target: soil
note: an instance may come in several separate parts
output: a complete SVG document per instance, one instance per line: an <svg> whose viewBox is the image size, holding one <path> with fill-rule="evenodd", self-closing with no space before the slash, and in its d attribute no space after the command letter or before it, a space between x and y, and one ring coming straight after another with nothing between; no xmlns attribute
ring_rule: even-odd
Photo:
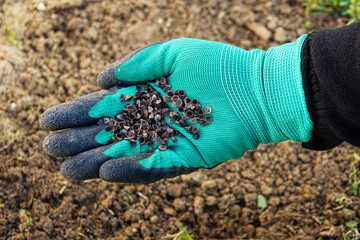
<svg viewBox="0 0 360 240"><path fill-rule="evenodd" d="M345 143L329 151L315 152L302 149L300 145L290 141L259 146L256 151L248 151L243 158L229 161L211 170L200 170L192 174L147 185L112 184L97 179L81 182L66 181L59 172L62 159L51 158L42 151L41 141L49 133L39 128L38 120L41 113L50 107L73 98L99 89L96 85L96 76L105 66L137 48L153 42L180 37L191 37L226 42L245 49L259 48L264 49L294 40L308 31L304 27L305 19L301 0L253 0L235 1L224 0L210 1L200 0L152 1L146 0L100 1L70 0L43 1L24 0L20 1L3 1L0 5L0 178L0 239L172 239L181 228L187 229L194 239L279 239L340 239L344 233L356 240L357 228L348 228L345 223L351 221L360 221L360 198L354 195L350 188L353 179L348 176L359 162L352 155L359 149ZM345 25L346 19L336 18L321 15L313 19L314 30ZM259 194L266 196L268 207L262 212L258 209L256 199Z"/></svg>

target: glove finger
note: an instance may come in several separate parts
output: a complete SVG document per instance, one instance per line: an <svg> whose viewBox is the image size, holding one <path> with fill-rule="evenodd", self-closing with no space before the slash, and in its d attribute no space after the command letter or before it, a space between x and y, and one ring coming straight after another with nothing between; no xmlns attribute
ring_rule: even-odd
<svg viewBox="0 0 360 240"><path fill-rule="evenodd" d="M126 86L144 83L163 76L167 76L171 74L171 67L175 59L176 54L170 54L168 50L170 46L167 41L155 43L138 49L123 58L107 66L98 76L97 82L100 87L106 89L115 86Z"/></svg>
<svg viewBox="0 0 360 240"><path fill-rule="evenodd" d="M49 109L43 113L39 120L41 128L48 130L57 130L69 128L78 127L84 126L96 123L98 120L93 118L88 115L89 111L93 106L107 95L112 92L107 90L102 90L97 92L91 93L87 95L76 98L65 103L54 106ZM113 88L113 91L118 89Z"/></svg>
<svg viewBox="0 0 360 240"><path fill-rule="evenodd" d="M101 165L105 162L111 159L114 159L114 152L116 149L116 156L126 157L143 153L147 153L149 149L147 145L140 146L139 142L135 146L131 146L129 141L125 140L114 144L96 148L78 154L68 159L63 162L61 167L61 171L64 177L70 180L83 180L95 178L99 178L99 170ZM112 154L108 154L109 149Z"/></svg>
<svg viewBox="0 0 360 240"><path fill-rule="evenodd" d="M45 137L43 144L43 148L45 152L51 156L56 157L63 157L72 156L85 151L105 145L111 138L115 134L104 130L105 125L90 125L92 126L81 127L53 133Z"/></svg>
<svg viewBox="0 0 360 240"><path fill-rule="evenodd" d="M115 87L108 90L103 90L96 92L74 99L62 104L52 107L43 113L39 121L41 128L48 130L60 130L62 129L80 127L95 124L98 120L98 118L105 116L113 117L124 108L125 104L131 102L120 102L118 97L122 94L129 95L133 95L136 91L136 87L133 86L128 88L121 88Z"/></svg>
<svg viewBox="0 0 360 240"><path fill-rule="evenodd" d="M153 183L164 178L171 178L183 174L187 174L192 172L199 168L185 167L187 164L186 160L182 159L177 153L170 149L163 151L157 150L152 154L142 154L126 157L112 159L102 164L100 168L99 175L103 180L110 182L132 183L143 184ZM169 167L158 167L160 166L167 166L170 161L175 166Z"/></svg>

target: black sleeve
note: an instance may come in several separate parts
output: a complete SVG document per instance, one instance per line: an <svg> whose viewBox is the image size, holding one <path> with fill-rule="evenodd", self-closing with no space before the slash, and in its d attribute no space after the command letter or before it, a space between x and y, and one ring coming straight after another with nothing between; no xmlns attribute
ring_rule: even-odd
<svg viewBox="0 0 360 240"><path fill-rule="evenodd" d="M301 144L305 148L315 150L324 150L332 148L340 144L344 141L356 146L360 146L360 21L348 26L335 29L329 29L313 33L309 37L304 44L301 55L302 59L301 65L302 69L303 85L305 94L306 102L310 116L314 123L314 127L311 141Z"/></svg>

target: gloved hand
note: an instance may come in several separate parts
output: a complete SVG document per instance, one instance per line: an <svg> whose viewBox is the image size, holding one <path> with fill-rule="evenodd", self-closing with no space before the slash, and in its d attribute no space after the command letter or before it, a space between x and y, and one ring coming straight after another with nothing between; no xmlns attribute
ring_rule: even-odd
<svg viewBox="0 0 360 240"><path fill-rule="evenodd" d="M66 178L73 180L81 180L100 177L106 181L134 183L147 183L193 171L199 168L212 168L225 161L242 157L246 151L256 149L259 143L278 142L291 139L298 142L310 141L313 124L307 111L302 82L300 53L306 34L295 42L272 48L265 52L260 50L246 51L228 44L194 39L179 39L154 44L137 50L122 59L111 64L99 74L98 81L99 86L106 89L70 101L47 110L40 119L40 124L44 129L55 130L70 129L53 133L45 138L43 145L44 149L51 156L72 156L62 164L61 171ZM113 134L104 130L104 126L95 124L100 117L113 117L121 112L127 102L119 102L119 94L132 95L137 91L135 85L141 85L165 75L173 90L184 89L189 98L198 99L202 106L210 106L212 110L213 122L200 128L200 138L196 140L182 128L175 124L168 124L183 134L185 138L177 137L178 143L169 142L167 150L148 153L148 146L131 146L127 139L114 144L108 144Z"/></svg>

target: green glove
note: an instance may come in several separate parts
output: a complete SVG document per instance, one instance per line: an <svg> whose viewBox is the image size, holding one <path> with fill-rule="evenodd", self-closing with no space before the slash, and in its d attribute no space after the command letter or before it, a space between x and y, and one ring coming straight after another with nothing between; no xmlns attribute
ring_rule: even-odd
<svg viewBox="0 0 360 240"><path fill-rule="evenodd" d="M88 173L87 163L90 158L97 158L98 176L108 181L147 183L193 171L198 168L212 168L227 160L242 157L246 151L256 149L259 143L279 142L290 139L299 142L308 142L311 138L313 125L306 107L305 97L302 85L301 64L301 49L307 35L303 35L295 42L271 48L267 51L256 50L248 51L223 43L192 39L180 39L154 44L138 50L109 66L100 73L97 83L104 88L110 88L114 86L124 87L102 95L98 102L92 100L90 106L86 105L90 119L96 120L103 117L113 117L123 110L125 103L118 101L120 94L133 95L136 91L136 84L141 85L165 75L173 90L184 89L189 98L198 99L202 106L210 106L212 110L213 122L200 128L200 138L196 140L182 128L174 124L170 125L182 133L186 138L179 138L177 143L169 142L167 151L157 150L153 153L147 153L149 147L142 145L130 146L129 141L123 141L107 146L113 134L99 129L93 137L97 143L105 146L92 149L78 147L77 151L83 152L63 162L62 173L70 179L81 179L95 177ZM55 127L50 125L56 122L56 113L66 108L58 106L49 113L45 112L41 121L44 128L53 129L64 128L65 124ZM54 143L66 134L61 132L46 140L45 149L53 149ZM92 121L82 124L75 127L87 125ZM85 102L87 98L83 96L83 100L76 100ZM161 89L156 89L164 95ZM155 87L154 83L149 83Z"/></svg>

